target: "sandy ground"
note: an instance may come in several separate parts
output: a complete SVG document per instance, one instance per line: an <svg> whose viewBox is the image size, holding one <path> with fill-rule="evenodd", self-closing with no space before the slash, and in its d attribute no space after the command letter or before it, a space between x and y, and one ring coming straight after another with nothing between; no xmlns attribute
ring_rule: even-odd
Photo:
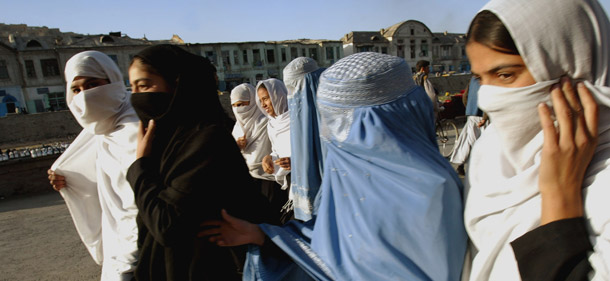
<svg viewBox="0 0 610 281"><path fill-rule="evenodd" d="M71 217L61 196L55 192L16 197L0 200L0 280L99 280L101 268L93 261L79 237L73 224Z"/></svg>

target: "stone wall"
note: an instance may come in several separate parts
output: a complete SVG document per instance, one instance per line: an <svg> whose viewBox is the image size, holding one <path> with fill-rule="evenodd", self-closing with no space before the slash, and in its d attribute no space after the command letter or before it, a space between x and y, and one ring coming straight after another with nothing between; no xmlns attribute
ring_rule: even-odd
<svg viewBox="0 0 610 281"><path fill-rule="evenodd" d="M0 198L4 198L17 195L31 194L45 192L54 192L47 177L47 171L59 155L52 155L36 158L27 158L0 162Z"/></svg>
<svg viewBox="0 0 610 281"><path fill-rule="evenodd" d="M35 145L59 141L71 140L83 129L76 121L69 111L59 111L57 112L52 112L32 114L21 114L9 115L0 119L0 149L3 149Z"/></svg>

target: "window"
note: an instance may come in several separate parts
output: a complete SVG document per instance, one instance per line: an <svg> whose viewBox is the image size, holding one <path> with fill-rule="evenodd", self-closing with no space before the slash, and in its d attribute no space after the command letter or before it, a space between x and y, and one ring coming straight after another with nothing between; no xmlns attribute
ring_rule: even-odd
<svg viewBox="0 0 610 281"><path fill-rule="evenodd" d="M334 48L332 47L326 47L326 60L330 60L329 61L334 59Z"/></svg>
<svg viewBox="0 0 610 281"><path fill-rule="evenodd" d="M275 63L275 57L274 50L272 49L267 49L266 52L266 56L267 62L272 64Z"/></svg>
<svg viewBox="0 0 610 281"><path fill-rule="evenodd" d="M291 47L290 50L291 59L294 59L298 57L298 49L295 47Z"/></svg>
<svg viewBox="0 0 610 281"><path fill-rule="evenodd" d="M410 34L413 35L414 35L414 29L410 29Z"/></svg>
<svg viewBox="0 0 610 281"><path fill-rule="evenodd" d="M36 78L36 73L34 63L32 60L25 60L24 63L25 61L26 74L28 78Z"/></svg>
<svg viewBox="0 0 610 281"><path fill-rule="evenodd" d="M387 54L388 52L387 47L381 47L381 53L383 54Z"/></svg>
<svg viewBox="0 0 610 281"><path fill-rule="evenodd" d="M59 70L58 61L55 59L44 59L39 62L41 62L41 66L42 72L44 77L48 77L59 76L60 74Z"/></svg>
<svg viewBox="0 0 610 281"><path fill-rule="evenodd" d="M373 47L371 46L362 46L357 48L358 52L368 52L372 51Z"/></svg>
<svg viewBox="0 0 610 281"><path fill-rule="evenodd" d="M103 43L114 43L114 39L112 37L105 35L100 38L100 42Z"/></svg>
<svg viewBox="0 0 610 281"><path fill-rule="evenodd" d="M211 63L215 66L217 66L218 65L216 53L213 51L206 51L205 53L205 57L208 58Z"/></svg>
<svg viewBox="0 0 610 281"><path fill-rule="evenodd" d="M451 46L442 46L441 49L441 57L445 59L449 58L451 53Z"/></svg>
<svg viewBox="0 0 610 281"><path fill-rule="evenodd" d="M397 48L397 56L403 58L404 58L404 47L402 45L398 45Z"/></svg>
<svg viewBox="0 0 610 281"><path fill-rule="evenodd" d="M237 50L233 50L233 61L235 65L238 65L239 63L239 55Z"/></svg>
<svg viewBox="0 0 610 281"><path fill-rule="evenodd" d="M310 59L311 58L315 60L318 61L318 52L317 48L310 48L309 51L310 55Z"/></svg>
<svg viewBox="0 0 610 281"><path fill-rule="evenodd" d="M48 96L49 104L52 111L57 110L66 110L67 108L64 92L55 92L53 93L49 93Z"/></svg>
<svg viewBox="0 0 610 281"><path fill-rule="evenodd" d="M247 50L243 50L242 52L243 64L247 64L248 62L248 52Z"/></svg>
<svg viewBox="0 0 610 281"><path fill-rule="evenodd" d="M336 53L335 51L336 57L334 58L339 59L340 57L340 48L338 45L336 48Z"/></svg>
<svg viewBox="0 0 610 281"><path fill-rule="evenodd" d="M30 48L41 47L43 46L36 40L31 40L26 44L26 48Z"/></svg>
<svg viewBox="0 0 610 281"><path fill-rule="evenodd" d="M415 40L410 40L410 58L413 59L416 57L416 49Z"/></svg>
<svg viewBox="0 0 610 281"><path fill-rule="evenodd" d="M0 79L10 79L7 66L6 61L2 60L0 60Z"/></svg>
<svg viewBox="0 0 610 281"><path fill-rule="evenodd" d="M118 67L118 59L117 55L108 55L117 65Z"/></svg>
<svg viewBox="0 0 610 281"><path fill-rule="evenodd" d="M226 67L231 65L230 60L230 52L228 51L221 51L221 56L223 64L223 66L225 66Z"/></svg>
<svg viewBox="0 0 610 281"><path fill-rule="evenodd" d="M260 50L259 49L255 49L251 52L253 52L253 62L254 66L262 66L263 64L261 58Z"/></svg>
<svg viewBox="0 0 610 281"><path fill-rule="evenodd" d="M281 60L282 62L286 62L287 59L286 48L281 48Z"/></svg>
<svg viewBox="0 0 610 281"><path fill-rule="evenodd" d="M422 39L420 48L421 50L421 56L423 57L427 57L428 55L428 47L427 40L423 40Z"/></svg>
<svg viewBox="0 0 610 281"><path fill-rule="evenodd" d="M306 53L306 49L304 48L300 50L302 51L302 52L301 56L306 57L307 56Z"/></svg>

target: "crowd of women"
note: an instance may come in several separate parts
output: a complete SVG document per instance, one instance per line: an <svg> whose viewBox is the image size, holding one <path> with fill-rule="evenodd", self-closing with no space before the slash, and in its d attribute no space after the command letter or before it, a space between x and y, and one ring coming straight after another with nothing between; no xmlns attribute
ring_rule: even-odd
<svg viewBox="0 0 610 281"><path fill-rule="evenodd" d="M479 82L478 107L489 115L490 124L472 148L464 186L436 145L433 106L423 89L413 83L410 66L400 57L368 52L352 54L323 70L311 58L296 58L284 69L283 81L271 78L255 85L243 84L232 89L231 101L236 123L229 129L216 92L215 70L208 60L172 45L151 46L134 56L128 72L133 93L127 93L117 66L108 56L91 50L77 54L66 64L67 103L83 131L49 171L50 184L64 196L80 236L95 261L102 265L102 280L588 280L610 280L610 213L606 207L610 192L610 24L604 11L596 0L552 1L492 0L474 17L467 34L466 49L474 76Z"/></svg>

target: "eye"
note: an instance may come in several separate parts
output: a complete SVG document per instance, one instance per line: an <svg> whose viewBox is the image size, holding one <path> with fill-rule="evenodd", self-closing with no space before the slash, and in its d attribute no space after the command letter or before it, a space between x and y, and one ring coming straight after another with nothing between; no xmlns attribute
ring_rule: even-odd
<svg viewBox="0 0 610 281"><path fill-rule="evenodd" d="M73 94L75 95L79 93L80 93L81 90L78 88L73 88L72 91Z"/></svg>
<svg viewBox="0 0 610 281"><path fill-rule="evenodd" d="M513 73L509 73L503 72L505 73L498 73L497 75L500 79L504 80L508 80L514 77Z"/></svg>

